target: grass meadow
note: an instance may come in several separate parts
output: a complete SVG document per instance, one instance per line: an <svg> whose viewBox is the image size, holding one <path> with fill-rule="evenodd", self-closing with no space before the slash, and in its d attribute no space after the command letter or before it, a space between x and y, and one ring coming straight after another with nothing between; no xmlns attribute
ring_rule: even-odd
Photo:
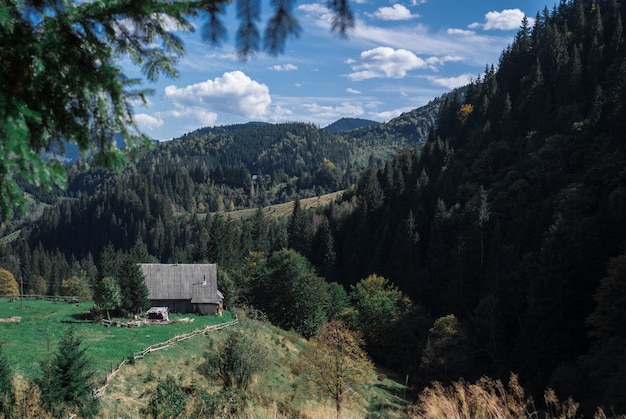
<svg viewBox="0 0 626 419"><path fill-rule="evenodd" d="M107 371L129 357L135 352L139 352L151 345L166 341L170 338L212 325L232 320L234 318L228 311L222 316L203 316L170 314L170 319L173 323L159 325L155 324L129 328L123 327L106 327L91 320L90 311L94 302L73 303L42 300L12 300L4 298L0 300L0 319L11 317L21 317L20 322L0 322L0 343L13 368L14 373L28 377L38 376L40 369L40 362L53 355L56 351L58 341L67 328L73 327L87 349L87 354L91 359L96 376L104 376ZM190 322L174 322L183 317L194 319Z"/></svg>

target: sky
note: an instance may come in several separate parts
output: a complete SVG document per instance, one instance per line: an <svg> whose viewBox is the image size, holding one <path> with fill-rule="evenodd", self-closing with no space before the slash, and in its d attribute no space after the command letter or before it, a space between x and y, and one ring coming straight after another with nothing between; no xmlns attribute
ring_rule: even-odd
<svg viewBox="0 0 626 419"><path fill-rule="evenodd" d="M533 24L535 15L546 7L551 10L555 3L539 0L350 0L356 24L344 38L331 31L332 15L324 2L301 0L294 6L294 14L302 29L298 38L289 38L282 54L275 56L261 52L246 60L239 59L233 46L237 26L234 5L229 5L223 21L229 31L227 40L217 47L202 42L200 35L201 20L193 23L199 28L195 32L178 34L185 41L186 55L178 62L179 78L162 78L142 86L154 90L146 106L139 104L134 105L135 118L141 130L153 139L168 140L200 128L258 121L271 123L292 122L307 122L324 127L343 117L367 119L384 122L423 105L456 87L463 86L483 74L486 66L497 65L502 52L514 39L525 14ZM263 0L260 31L271 14L271 6ZM125 72L132 78L141 74L130 66Z"/></svg>

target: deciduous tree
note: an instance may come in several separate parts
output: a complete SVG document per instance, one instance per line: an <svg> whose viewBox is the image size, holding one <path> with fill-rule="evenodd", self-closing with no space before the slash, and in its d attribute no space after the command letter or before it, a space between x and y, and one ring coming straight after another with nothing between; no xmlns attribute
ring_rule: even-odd
<svg viewBox="0 0 626 419"><path fill-rule="evenodd" d="M66 296L82 297L87 298L91 297L92 292L85 278L75 276L62 280L61 285L61 295Z"/></svg>
<svg viewBox="0 0 626 419"><path fill-rule="evenodd" d="M0 296L8 296L19 295L20 293L17 281L15 279L12 273L5 269L0 268Z"/></svg>
<svg viewBox="0 0 626 419"><path fill-rule="evenodd" d="M364 342L360 333L352 331L341 321L336 320L325 324L316 339L312 340L310 348L300 352L299 356L302 362L299 367L309 376L310 382L321 396L330 398L334 402L338 419L340 415L343 404L362 387L368 384L373 379L375 371L372 363L363 349Z"/></svg>
<svg viewBox="0 0 626 419"><path fill-rule="evenodd" d="M122 302L122 294L119 285L115 279L110 277L106 277L97 285L94 294L94 301L97 307L101 309L106 310L108 319L110 320L110 310L115 310L119 308Z"/></svg>

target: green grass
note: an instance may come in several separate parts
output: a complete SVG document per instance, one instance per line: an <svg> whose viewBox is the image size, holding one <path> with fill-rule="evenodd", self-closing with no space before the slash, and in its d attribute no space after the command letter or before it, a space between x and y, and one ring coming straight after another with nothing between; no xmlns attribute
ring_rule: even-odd
<svg viewBox="0 0 626 419"><path fill-rule="evenodd" d="M250 404L240 417L253 418L291 417L283 413L277 413L277 406L285 406L301 413L305 416L323 419L336 417L333 404L328 400L315 395L306 377L292 370L299 362L298 353L308 347L306 341L296 333L282 330L269 324L241 318L239 325L182 342L175 347L153 353L132 365L125 365L111 381L100 401L102 417L113 417L125 419L142 417L141 409L146 406L159 380L171 375L182 382L184 386L196 388L199 392L214 393L221 388L219 380L209 379L202 374L200 367L205 360L206 353L211 354L215 344L221 342L230 331L238 330L244 333L253 334L255 343L268 350L268 366L258 373L247 392ZM385 379L376 379L352 401L345 403L342 418L383 418L398 419L406 417L405 411L408 402L403 397L405 389L398 377L393 376L390 371L379 371Z"/></svg>
<svg viewBox="0 0 626 419"><path fill-rule="evenodd" d="M226 311L222 317L171 314L169 319L174 320L187 316L195 321L187 323L176 323L164 325L146 325L131 328L115 327L106 327L90 320L89 311L94 304L90 302L74 304L41 300L24 300L23 303L17 300L0 299L0 318L19 316L22 320L18 323L0 323L0 343L15 373L29 377L38 375L40 370L39 363L55 353L59 339L67 328L73 327L88 349L87 354L91 359L96 376L104 375L108 370L130 356L134 352L138 352L151 345L166 341L170 338L212 325L232 320L232 315Z"/></svg>

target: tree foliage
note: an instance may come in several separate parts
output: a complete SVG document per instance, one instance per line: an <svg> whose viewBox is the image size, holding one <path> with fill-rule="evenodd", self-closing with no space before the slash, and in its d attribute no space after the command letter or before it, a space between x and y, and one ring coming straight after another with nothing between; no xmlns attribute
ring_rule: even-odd
<svg viewBox="0 0 626 419"><path fill-rule="evenodd" d="M222 383L224 388L232 388L240 390L244 392L248 389L255 375L266 368L268 364L268 354L263 346L256 342L253 330L245 327L244 331L238 330L229 331L224 341L216 346L212 352L205 354L206 360L202 368L202 370L207 377L219 379Z"/></svg>
<svg viewBox="0 0 626 419"><path fill-rule="evenodd" d="M96 287L94 294L94 303L99 309L106 310L108 319L110 320L110 311L118 309L122 303L122 294L118 283L113 277L105 277Z"/></svg>
<svg viewBox="0 0 626 419"><path fill-rule="evenodd" d="M141 412L152 418L178 418L186 410L186 403L189 396L186 392L184 386L168 373L165 378L158 381L156 388L151 395L147 407Z"/></svg>
<svg viewBox="0 0 626 419"><path fill-rule="evenodd" d="M0 269L0 296L10 296L19 295L20 293L17 281L15 279L12 273L5 269Z"/></svg>
<svg viewBox="0 0 626 419"><path fill-rule="evenodd" d="M49 361L43 361L41 366L43 371L42 376L37 383L41 389L41 397L48 411L54 412L58 415L63 413L65 414L78 413L89 416L96 413L98 405L92 394L92 378L93 372L90 365L90 360L86 354L87 349L82 343L82 339L77 336L74 328L68 328L59 341L57 350Z"/></svg>
<svg viewBox="0 0 626 419"><path fill-rule="evenodd" d="M363 348L364 342L360 333L352 331L341 321L337 320L324 324L317 338L311 341L309 348L300 352L299 356L302 362L298 369L308 375L311 384L319 394L332 400L335 406L338 418L340 417L341 409L345 402L361 388L371 382L374 376L374 367Z"/></svg>
<svg viewBox="0 0 626 419"><path fill-rule="evenodd" d="M148 307L149 303L148 296L148 290L145 283L145 279L141 270L133 257L129 255L125 257L119 269L117 277L117 281L121 292L122 300L120 307L130 313L137 313Z"/></svg>
<svg viewBox="0 0 626 419"><path fill-rule="evenodd" d="M256 277L251 285L254 306L264 311L272 323L288 330L292 329L308 337L316 335L326 318L324 307L328 297L328 285L324 280L316 275L314 269L305 257L293 250L284 249L271 254L256 267Z"/></svg>
<svg viewBox="0 0 626 419"><path fill-rule="evenodd" d="M60 291L60 295L67 296L72 296L86 298L91 298L92 292L89 286L84 277L75 276L62 280L61 285Z"/></svg>
<svg viewBox="0 0 626 419"><path fill-rule="evenodd" d="M2 345L0 345L0 415L7 417L11 417L11 412L15 404L15 399L13 391L13 373L10 362L3 350Z"/></svg>

